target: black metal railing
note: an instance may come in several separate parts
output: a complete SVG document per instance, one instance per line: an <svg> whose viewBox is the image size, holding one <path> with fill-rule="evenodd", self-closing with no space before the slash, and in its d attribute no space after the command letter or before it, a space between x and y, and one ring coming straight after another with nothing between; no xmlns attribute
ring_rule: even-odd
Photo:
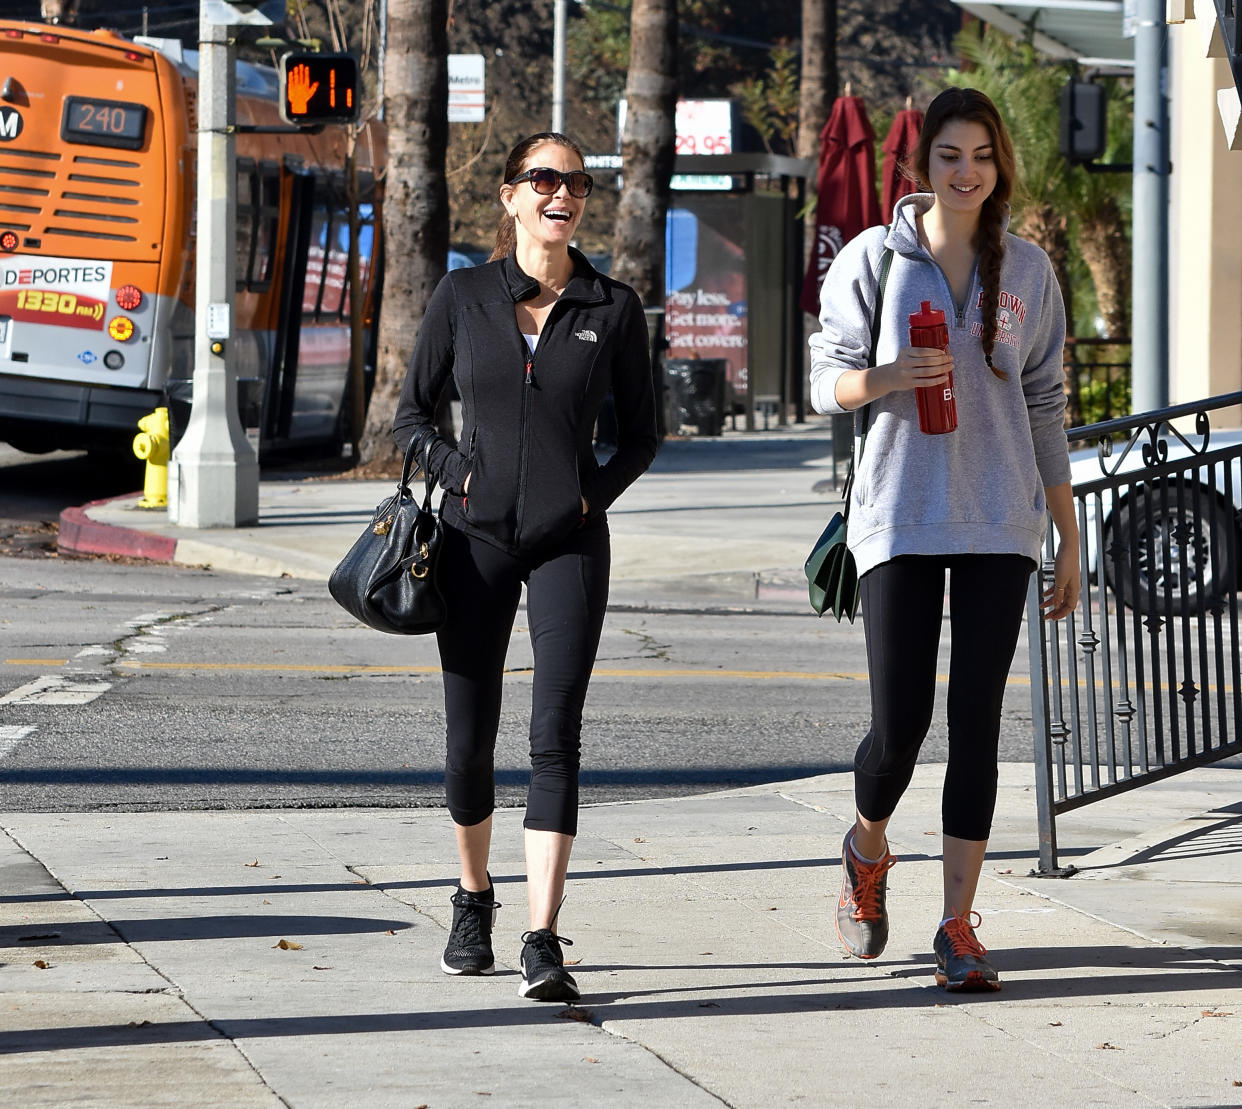
<svg viewBox="0 0 1242 1109"><path fill-rule="evenodd" d="M1070 426L1077 427L1116 418L1131 411L1131 347L1129 338L1112 339L1071 337L1065 343L1065 362L1067 401L1067 416Z"/></svg>
<svg viewBox="0 0 1242 1109"><path fill-rule="evenodd" d="M1242 405L1242 392L1070 430L1071 446L1096 444L1096 451L1075 452L1073 484L1084 586L1078 610L1058 624L1029 618L1032 699L1041 874L1061 876L1075 869L1057 867L1056 816L1086 804L1242 752L1242 667L1238 596L1240 573L1239 509L1242 505L1242 432L1213 431L1209 415ZM1032 576L1027 613L1038 614L1040 594L1052 577L1054 545L1050 527L1043 573Z"/></svg>

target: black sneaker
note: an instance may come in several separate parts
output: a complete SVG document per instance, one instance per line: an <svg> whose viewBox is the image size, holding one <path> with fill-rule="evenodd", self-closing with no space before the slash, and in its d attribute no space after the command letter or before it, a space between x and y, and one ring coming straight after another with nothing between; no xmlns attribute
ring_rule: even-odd
<svg viewBox="0 0 1242 1109"><path fill-rule="evenodd" d="M522 936L523 946L520 959L522 979L518 992L518 996L543 1001L577 1001L581 996L573 976L565 969L561 944L571 946L573 942L545 928L525 932Z"/></svg>
<svg viewBox="0 0 1242 1109"><path fill-rule="evenodd" d="M936 932L933 943L937 966L935 977L937 984L949 991L995 991L1001 988L997 972L986 958L986 950L973 934L981 919L977 913L972 912L965 917L956 916L941 925Z"/></svg>
<svg viewBox="0 0 1242 1109"><path fill-rule="evenodd" d="M889 920L886 908L886 873L898 860L889 853L876 863L866 863L856 857L851 846L854 828L845 835L842 850L842 887L836 912L836 929L841 942L851 954L862 959L874 959L882 953L887 942L889 931Z"/></svg>
<svg viewBox="0 0 1242 1109"><path fill-rule="evenodd" d="M486 891L474 892L465 890L459 886L451 899L454 908L453 919L448 942L441 963L442 971L452 975L489 975L495 971L495 963L491 942L491 933L499 904L494 899L494 889L490 884Z"/></svg>

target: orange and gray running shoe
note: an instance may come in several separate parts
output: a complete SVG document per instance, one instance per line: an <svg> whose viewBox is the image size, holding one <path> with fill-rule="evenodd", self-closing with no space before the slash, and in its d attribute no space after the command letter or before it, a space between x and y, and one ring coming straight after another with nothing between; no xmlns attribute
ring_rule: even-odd
<svg viewBox="0 0 1242 1109"><path fill-rule="evenodd" d="M974 930L982 922L979 914L973 911L964 916L955 916L941 925L935 934L933 945L937 963L935 978L938 985L950 991L994 991L1002 988L997 972L986 958L986 949L975 937Z"/></svg>
<svg viewBox="0 0 1242 1109"><path fill-rule="evenodd" d="M881 954L887 942L889 931L889 922L886 906L887 871L899 860L889 853L876 863L867 863L857 857L851 846L854 828L845 835L842 850L843 882L836 913L836 929L841 942L850 953L861 959L873 959Z"/></svg>

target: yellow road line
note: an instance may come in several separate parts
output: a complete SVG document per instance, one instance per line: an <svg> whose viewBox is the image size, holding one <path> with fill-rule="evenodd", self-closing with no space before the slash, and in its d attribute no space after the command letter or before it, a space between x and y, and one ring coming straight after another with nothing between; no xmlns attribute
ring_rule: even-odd
<svg viewBox="0 0 1242 1109"><path fill-rule="evenodd" d="M65 659L5 659L5 663L9 665L53 666L63 666L67 664L69 660Z"/></svg>
<svg viewBox="0 0 1242 1109"><path fill-rule="evenodd" d="M350 674L436 674L441 672L437 666L392 666L201 662L182 662L139 660L124 660L116 664L118 668L138 670L181 670ZM732 669L683 669L596 668L592 673L598 677L666 678L728 678L740 680L837 680L866 681L867 675L859 673L740 670ZM505 670L510 674L530 673L530 667L519 667Z"/></svg>

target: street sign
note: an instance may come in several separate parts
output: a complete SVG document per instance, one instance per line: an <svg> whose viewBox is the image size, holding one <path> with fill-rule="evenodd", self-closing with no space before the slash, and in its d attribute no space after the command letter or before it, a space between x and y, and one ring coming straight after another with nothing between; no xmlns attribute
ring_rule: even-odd
<svg viewBox="0 0 1242 1109"><path fill-rule="evenodd" d="M274 9L279 13L282 6L270 3L247 3L240 0L204 0L201 11L202 20L213 25L236 26L266 26L273 23L273 18L263 13L262 8Z"/></svg>
<svg viewBox="0 0 1242 1109"><path fill-rule="evenodd" d="M281 85L280 115L285 122L299 126L356 122L360 114L359 66L356 58L349 54L309 53L289 53L280 58L279 70Z"/></svg>
<svg viewBox="0 0 1242 1109"><path fill-rule="evenodd" d="M448 56L448 122L482 122L485 117L485 60L482 54L461 54Z"/></svg>

